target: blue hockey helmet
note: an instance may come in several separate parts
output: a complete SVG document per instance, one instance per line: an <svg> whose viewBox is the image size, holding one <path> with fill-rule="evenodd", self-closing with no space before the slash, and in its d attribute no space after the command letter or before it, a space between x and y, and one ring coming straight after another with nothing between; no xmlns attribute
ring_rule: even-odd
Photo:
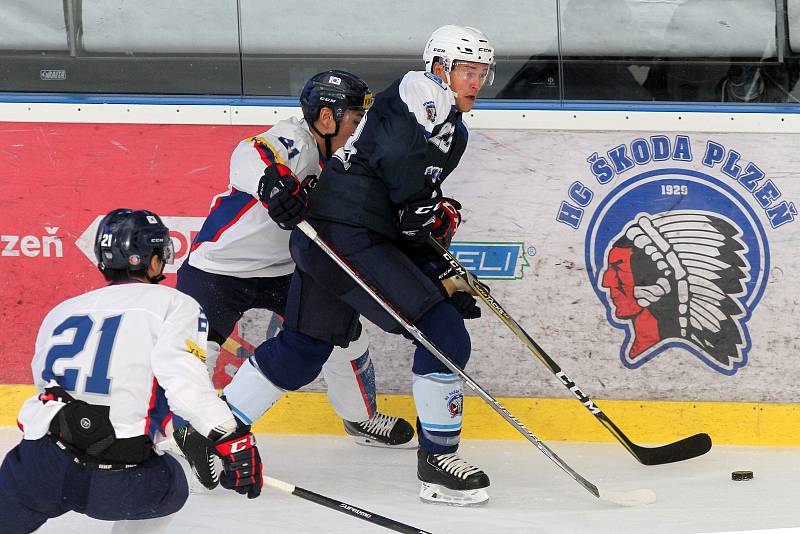
<svg viewBox="0 0 800 534"><path fill-rule="evenodd" d="M134 210L121 208L113 210L103 217L99 224L96 235L94 249L99 269L104 272L108 269L131 271L146 271L153 255L158 255L165 263L172 264L174 260L174 251L168 228L163 223L159 216L149 210Z"/></svg>
<svg viewBox="0 0 800 534"><path fill-rule="evenodd" d="M312 76L306 83L300 94L300 102L304 117L307 123L312 126L317 119L322 108L327 107L332 109L337 128L348 109L362 110L366 111L371 106L373 96L365 82L357 76L342 70L329 70Z"/></svg>

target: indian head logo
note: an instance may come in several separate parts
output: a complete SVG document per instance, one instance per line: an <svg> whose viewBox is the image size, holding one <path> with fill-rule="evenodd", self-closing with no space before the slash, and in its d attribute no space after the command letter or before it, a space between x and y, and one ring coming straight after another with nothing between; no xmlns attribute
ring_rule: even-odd
<svg viewBox="0 0 800 534"><path fill-rule="evenodd" d="M618 185L599 204L587 228L586 247L587 269L594 291L605 306L608 322L625 333L619 353L623 364L631 368L639 367L670 348L683 348L720 373L731 375L746 364L751 343L747 323L764 290L764 273L769 271L769 258L764 230L755 212L741 196L727 184L707 174L687 169L661 169L643 173Z"/></svg>

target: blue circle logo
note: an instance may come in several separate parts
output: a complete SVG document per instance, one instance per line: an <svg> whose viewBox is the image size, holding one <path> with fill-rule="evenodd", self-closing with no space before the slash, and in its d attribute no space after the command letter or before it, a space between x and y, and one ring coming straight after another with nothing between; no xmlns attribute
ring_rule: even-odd
<svg viewBox="0 0 800 534"><path fill-rule="evenodd" d="M637 368L669 348L678 347L686 350L720 373L731 375L746 364L751 345L747 322L762 296L769 267L768 244L764 230L756 214L738 193L722 181L697 171L673 168L648 171L619 184L598 206L587 229L585 252L587 270L593 289L605 307L609 324L626 332L620 351L621 362L629 368Z"/></svg>

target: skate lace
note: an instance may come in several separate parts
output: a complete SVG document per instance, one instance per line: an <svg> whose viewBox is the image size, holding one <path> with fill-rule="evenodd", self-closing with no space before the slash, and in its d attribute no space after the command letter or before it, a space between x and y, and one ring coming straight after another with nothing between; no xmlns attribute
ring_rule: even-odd
<svg viewBox="0 0 800 534"><path fill-rule="evenodd" d="M435 455L434 456L440 468L452 474L457 477L464 479L468 478L470 475L480 473L482 470L474 466L459 457L454 453L447 454Z"/></svg>
<svg viewBox="0 0 800 534"><path fill-rule="evenodd" d="M366 422L360 424L365 431L375 435L382 435L388 437L391 431L398 419L397 417L389 416L384 414L378 413Z"/></svg>

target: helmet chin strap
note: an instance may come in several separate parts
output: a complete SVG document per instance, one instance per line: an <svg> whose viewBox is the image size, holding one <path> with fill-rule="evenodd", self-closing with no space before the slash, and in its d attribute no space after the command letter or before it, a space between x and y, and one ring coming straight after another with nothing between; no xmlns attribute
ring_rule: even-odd
<svg viewBox="0 0 800 534"><path fill-rule="evenodd" d="M331 159L332 138L338 135L340 127L340 123L336 121L336 126L335 131L331 134L324 134L318 130L315 124L311 124L310 126L313 131L323 138L325 142L325 146L324 155L326 160Z"/></svg>
<svg viewBox="0 0 800 534"><path fill-rule="evenodd" d="M162 281L166 279L167 278L163 274L159 274L159 275L153 277L149 277L147 278L149 283L154 284L158 284Z"/></svg>
<svg viewBox="0 0 800 534"><path fill-rule="evenodd" d="M452 89L450 77L450 68L447 67L446 62L438 62L442 67L442 71L444 75L444 80L453 93L455 97L459 97L458 96L457 92ZM433 69L430 70L433 71Z"/></svg>
<svg viewBox="0 0 800 534"><path fill-rule="evenodd" d="M151 277L145 269L144 276L148 283L153 284L158 284L162 281L166 279L166 277L163 273L166 263L162 260L161 266L158 274Z"/></svg>

